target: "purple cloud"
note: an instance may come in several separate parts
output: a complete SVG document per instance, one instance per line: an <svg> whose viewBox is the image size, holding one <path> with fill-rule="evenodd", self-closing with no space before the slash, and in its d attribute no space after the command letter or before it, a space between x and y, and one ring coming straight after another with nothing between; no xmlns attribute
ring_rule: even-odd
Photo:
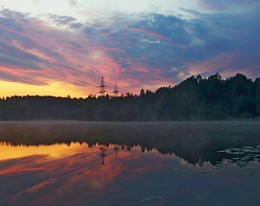
<svg viewBox="0 0 260 206"><path fill-rule="evenodd" d="M239 72L244 73L252 78L259 76L260 34L260 26L258 10L256 9L242 16L235 13L202 13L190 11L185 12L192 12L193 19L185 19L172 15L159 14L155 13L149 14L135 14L135 18L122 14L113 15L109 17L109 21L96 21L92 23L81 23L76 18L69 16L47 15L52 25L29 15L4 9L0 10L0 79L31 84L44 85L51 81L65 82L83 88L98 85L100 76L105 76L107 84L113 85L116 81L124 90L137 92L141 88L148 85L153 89L160 85L172 85L181 81L191 74L195 75L200 73L207 75L217 72L228 74Z"/></svg>

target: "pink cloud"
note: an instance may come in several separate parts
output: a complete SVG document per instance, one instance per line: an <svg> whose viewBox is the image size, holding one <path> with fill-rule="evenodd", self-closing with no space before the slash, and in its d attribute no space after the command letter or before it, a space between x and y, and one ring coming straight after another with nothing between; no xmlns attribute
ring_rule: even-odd
<svg viewBox="0 0 260 206"><path fill-rule="evenodd" d="M235 53L227 52L223 53L220 54L208 60L194 64L189 66L189 70L190 74L195 75L205 73L213 73L221 68L226 69L230 66L231 66L233 62L235 57Z"/></svg>
<svg viewBox="0 0 260 206"><path fill-rule="evenodd" d="M252 76L257 75L257 65L259 65L256 55L250 54L247 61L242 58L246 52L242 52L240 47L236 50L236 44L231 41L229 50L223 47L223 40L216 37L206 35L202 45L191 45L192 36L185 29L187 25L192 24L193 33L203 39L203 30L207 31L207 27L202 24L202 29L194 24L180 20L181 24L177 28L176 33L171 34L171 29L165 27L166 23L173 23L177 21L177 17L171 18L163 15L152 23L149 18L143 25L141 21L136 23L142 28L135 28L126 25L136 25L128 19L123 20L117 24L118 20L111 19L108 25L99 24L95 25L83 25L79 28L71 28L54 26L37 18L33 18L26 14L20 14L7 10L0 21L0 27L3 31L1 35L0 48L2 52L0 56L0 79L4 80L24 83L32 85L49 85L53 82L60 84L66 84L77 88L77 91L85 91L89 94L97 94L101 76L105 76L105 82L108 86L107 90L111 92L116 82L122 92L128 92L139 93L141 88L154 90L161 86L173 85L186 78L190 74L197 74L201 73L210 74L218 72L227 74L232 71L241 71ZM220 48L212 48L216 44ZM198 34L201 30L202 34Z"/></svg>
<svg viewBox="0 0 260 206"><path fill-rule="evenodd" d="M243 53L239 52L224 52L208 60L198 63L189 66L189 72L191 75L206 74L207 76L216 73L220 73L224 77L228 77L233 76L238 73L242 73L246 75L250 78L254 78L257 74L258 70L258 64L255 62L250 63ZM260 61L259 64L260 66Z"/></svg>

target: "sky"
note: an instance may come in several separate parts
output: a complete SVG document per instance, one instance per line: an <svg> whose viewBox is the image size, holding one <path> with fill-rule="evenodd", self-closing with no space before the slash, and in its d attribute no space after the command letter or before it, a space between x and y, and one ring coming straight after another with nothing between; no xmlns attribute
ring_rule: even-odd
<svg viewBox="0 0 260 206"><path fill-rule="evenodd" d="M112 92L116 83L120 93L130 92L138 94L141 88L153 90L163 86L174 86L192 75L200 75L207 77L218 72L225 78L242 73L253 79L260 77L260 0L254 0L138 0L35 0L0 0L0 97L19 95L40 95L86 97L91 94L97 95L99 91L100 79L104 77L107 93Z"/></svg>

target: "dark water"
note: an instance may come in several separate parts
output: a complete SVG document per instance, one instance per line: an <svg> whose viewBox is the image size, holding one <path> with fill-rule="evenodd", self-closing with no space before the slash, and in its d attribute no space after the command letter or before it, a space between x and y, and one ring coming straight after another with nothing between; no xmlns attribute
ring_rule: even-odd
<svg viewBox="0 0 260 206"><path fill-rule="evenodd" d="M0 123L0 205L16 206L51 205L143 205L166 206L179 205L260 205L260 122L187 122L113 123L59 122L28 122L14 123Z"/></svg>

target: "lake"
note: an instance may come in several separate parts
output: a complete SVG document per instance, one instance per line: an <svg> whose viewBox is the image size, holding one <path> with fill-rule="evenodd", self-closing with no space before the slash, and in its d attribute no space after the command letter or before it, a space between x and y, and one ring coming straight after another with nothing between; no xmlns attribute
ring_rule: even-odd
<svg viewBox="0 0 260 206"><path fill-rule="evenodd" d="M260 121L188 122L64 122L60 121L56 122L39 121L37 122L0 122L0 205L17 206L59 206L87 206L120 205L139 206L206 205L245 205L256 206L260 205Z"/></svg>

